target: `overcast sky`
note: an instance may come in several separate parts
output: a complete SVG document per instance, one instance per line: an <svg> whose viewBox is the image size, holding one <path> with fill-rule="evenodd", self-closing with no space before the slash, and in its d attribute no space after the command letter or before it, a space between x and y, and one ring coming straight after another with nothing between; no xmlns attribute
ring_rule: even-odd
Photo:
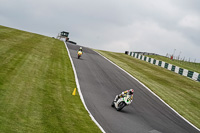
<svg viewBox="0 0 200 133"><path fill-rule="evenodd" d="M81 45L92 48L116 52L135 51L151 52L163 55L175 53L175 57L180 54L180 57L192 61L200 62L200 0L0 0L0 25L6 26L40 34L52 37L56 37L59 32L64 31L68 31L70 40L74 41Z"/></svg>

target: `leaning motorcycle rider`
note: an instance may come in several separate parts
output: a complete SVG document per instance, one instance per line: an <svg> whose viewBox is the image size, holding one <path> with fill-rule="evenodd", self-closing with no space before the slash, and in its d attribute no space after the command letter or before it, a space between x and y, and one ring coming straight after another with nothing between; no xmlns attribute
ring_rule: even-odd
<svg viewBox="0 0 200 133"><path fill-rule="evenodd" d="M128 89L130 90L127 90L123 92L115 97L114 102L117 102L119 98L124 97L126 97L128 95L126 94L131 95L133 96L134 90L132 89Z"/></svg>

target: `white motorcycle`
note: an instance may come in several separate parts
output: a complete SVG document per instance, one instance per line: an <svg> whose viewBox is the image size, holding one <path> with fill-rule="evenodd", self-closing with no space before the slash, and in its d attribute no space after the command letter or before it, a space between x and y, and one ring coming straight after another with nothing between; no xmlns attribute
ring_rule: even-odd
<svg viewBox="0 0 200 133"><path fill-rule="evenodd" d="M128 94L124 97L122 97L117 100L118 101L113 101L111 105L112 107L116 108L117 112L118 111L122 110L125 106L127 106L131 104L133 100L133 95L128 95Z"/></svg>

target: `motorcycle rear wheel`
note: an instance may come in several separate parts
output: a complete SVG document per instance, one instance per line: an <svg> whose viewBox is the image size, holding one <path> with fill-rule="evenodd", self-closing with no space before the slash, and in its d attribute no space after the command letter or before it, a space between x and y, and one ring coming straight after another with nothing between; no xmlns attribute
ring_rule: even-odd
<svg viewBox="0 0 200 133"><path fill-rule="evenodd" d="M114 100L111 105L111 107L115 107L114 104Z"/></svg>

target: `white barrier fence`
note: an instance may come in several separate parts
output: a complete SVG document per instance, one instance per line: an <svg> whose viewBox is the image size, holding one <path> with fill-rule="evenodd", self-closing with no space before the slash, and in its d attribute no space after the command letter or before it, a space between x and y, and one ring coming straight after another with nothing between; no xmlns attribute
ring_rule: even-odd
<svg viewBox="0 0 200 133"><path fill-rule="evenodd" d="M129 55L136 58L150 63L156 65L167 69L174 72L179 74L190 78L196 81L200 82L200 74L196 72L190 71L186 69L181 68L177 66L172 65L172 64L167 63L163 61L157 60L153 58L148 57L134 52L128 52L128 56Z"/></svg>

